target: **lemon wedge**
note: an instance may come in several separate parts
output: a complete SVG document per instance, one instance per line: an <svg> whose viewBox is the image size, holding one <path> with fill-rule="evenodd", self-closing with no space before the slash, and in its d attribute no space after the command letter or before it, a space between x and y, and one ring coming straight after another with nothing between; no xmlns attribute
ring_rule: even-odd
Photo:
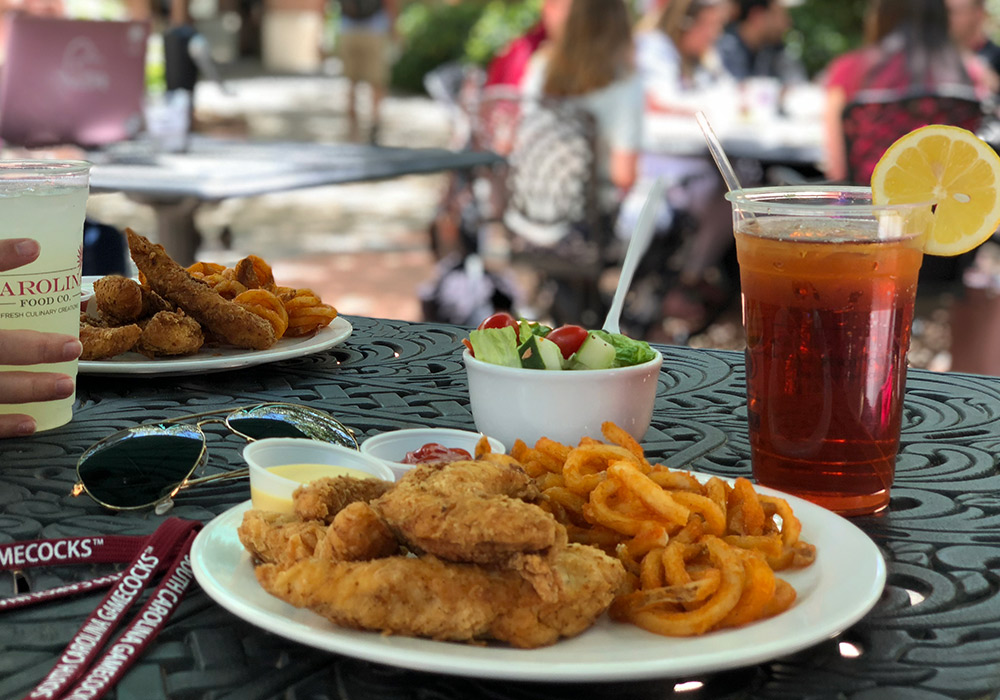
<svg viewBox="0 0 1000 700"><path fill-rule="evenodd" d="M969 251L987 240L1000 225L1000 157L993 148L970 131L953 126L931 125L913 130L892 144L875 166L871 183L873 202L878 205L935 202L933 221L924 243L924 252L932 255L953 256Z"/></svg>

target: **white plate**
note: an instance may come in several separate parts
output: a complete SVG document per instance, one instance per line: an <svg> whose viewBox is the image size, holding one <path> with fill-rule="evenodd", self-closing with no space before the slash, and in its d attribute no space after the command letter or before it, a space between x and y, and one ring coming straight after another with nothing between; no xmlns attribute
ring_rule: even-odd
<svg viewBox="0 0 1000 700"><path fill-rule="evenodd" d="M403 637L339 628L313 612L293 607L264 592L255 579L250 558L239 543L236 531L249 502L236 506L209 522L194 541L191 556L195 577L208 595L234 614L266 630L309 646L380 663L422 671L486 678L541 681L602 681L684 676L751 665L796 652L831 637L851 626L873 607L880 596L887 576L884 561L875 544L857 527L832 512L782 493L801 519L803 538L817 546L817 560L807 569L779 574L795 587L799 596L794 606L779 616L738 629L721 631L690 639L660 637L631 625L612 622L606 615L580 636L538 649L522 650L499 645L480 646ZM777 493L759 486L760 493Z"/></svg>
<svg viewBox="0 0 1000 700"><path fill-rule="evenodd" d="M174 375L206 373L241 368L312 354L342 343L351 335L353 328L347 320L338 316L327 327L320 329L314 336L297 338L283 338L266 350L258 351L224 347L204 348L194 355L152 360L136 352L128 352L105 360L79 361L79 374L110 375Z"/></svg>

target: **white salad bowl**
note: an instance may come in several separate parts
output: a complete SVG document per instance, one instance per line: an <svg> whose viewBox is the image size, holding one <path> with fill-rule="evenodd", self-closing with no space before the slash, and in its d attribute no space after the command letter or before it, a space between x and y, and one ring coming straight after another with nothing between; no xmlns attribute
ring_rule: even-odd
<svg viewBox="0 0 1000 700"><path fill-rule="evenodd" d="M361 452L384 461L394 474L397 480L415 465L402 462L408 452L415 451L429 443L437 443L452 449L458 448L466 450L470 455L475 455L475 446L483 435L472 431L444 428L415 428L390 431L372 436L363 441L360 447ZM502 453L506 451L504 444L495 438L489 437L489 444L493 453Z"/></svg>
<svg viewBox="0 0 1000 700"><path fill-rule="evenodd" d="M650 424L657 391L662 359L660 351L648 362L628 367L594 370L545 370L516 368L487 363L476 359L466 350L463 354L468 380L471 409L476 428L510 446L519 438L530 446L543 436L565 444L576 445L583 436L601 439L601 424L606 421L614 422L638 440L642 439Z"/></svg>

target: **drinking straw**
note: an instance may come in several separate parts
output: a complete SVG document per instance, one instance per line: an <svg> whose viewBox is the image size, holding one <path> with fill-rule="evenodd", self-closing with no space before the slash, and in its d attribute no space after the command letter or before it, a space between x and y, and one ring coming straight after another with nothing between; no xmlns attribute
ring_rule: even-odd
<svg viewBox="0 0 1000 700"><path fill-rule="evenodd" d="M722 146L703 111L697 111L696 120L701 128L714 161L719 169L729 191L738 190L742 188L735 171L724 151Z"/></svg>

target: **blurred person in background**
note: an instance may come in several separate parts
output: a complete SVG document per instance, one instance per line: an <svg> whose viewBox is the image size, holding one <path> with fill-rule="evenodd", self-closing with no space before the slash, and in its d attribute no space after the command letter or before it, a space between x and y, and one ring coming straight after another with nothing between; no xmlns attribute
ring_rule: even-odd
<svg viewBox="0 0 1000 700"><path fill-rule="evenodd" d="M565 22L565 30L539 50L530 62L523 84L525 96L564 99L592 114L597 126L598 175L601 186L602 211L609 214L615 211L623 195L634 184L641 137L643 106L642 86L635 71L630 20L623 0L573 0Z"/></svg>
<svg viewBox="0 0 1000 700"><path fill-rule="evenodd" d="M390 74L390 54L395 35L395 24L398 12L397 0L338 0L341 20L339 41L339 54L343 64L343 72L350 82L347 107L351 140L358 140L360 136L360 126L358 104L359 86L367 83L371 94L370 104L371 124L368 141L375 144L378 140L381 104L387 92Z"/></svg>
<svg viewBox="0 0 1000 700"><path fill-rule="evenodd" d="M990 18L985 6L985 0L946 0L951 35L960 46L980 57L992 71L994 92L1000 82L995 76L1000 76L1000 47L989 38L986 31Z"/></svg>
<svg viewBox="0 0 1000 700"><path fill-rule="evenodd" d="M986 71L981 62L965 54L950 36L948 14L944 0L870 0L865 29L867 45L834 59L828 68L826 81L825 130L825 174L830 180L843 181L849 177L842 118L844 108L860 90L878 89L902 91L910 89L932 89L951 86L973 88L981 99L986 97L990 90ZM865 180L869 178L875 162L860 168Z"/></svg>
<svg viewBox="0 0 1000 700"><path fill-rule="evenodd" d="M485 86L504 85L516 87L520 85L526 72L530 59L545 41L556 41L560 36L570 10L572 0L544 0L539 22L526 33L512 42L488 65Z"/></svg>
<svg viewBox="0 0 1000 700"><path fill-rule="evenodd" d="M80 357L82 346L77 338L67 335L26 330L0 330L0 365L24 367L25 371L14 369L0 370L0 404L15 404L60 399L72 395L75 385L73 379L66 374L28 371L32 364L72 361ZM0 272L31 264L40 254L40 246L34 239L0 239ZM0 439L33 434L37 425L32 417L17 413L0 415Z"/></svg>
<svg viewBox="0 0 1000 700"><path fill-rule="evenodd" d="M647 109L693 119L697 111L704 110L710 116L734 113L737 103L736 82L723 65L715 46L732 12L728 0L670 0L652 30L637 34L637 65L644 84ZM641 158L640 171L644 179L664 178L668 184L668 201L672 209L685 211L695 222L695 230L688 241L677 283L670 288L663 301L662 313L679 331L662 338L651 336L653 340L669 341L698 331L728 300L728 286L719 274L719 265L733 246L731 211L723 198L724 182L708 156L682 156L647 153Z"/></svg>
<svg viewBox="0 0 1000 700"><path fill-rule="evenodd" d="M802 0L739 0L736 20L727 27L716 46L726 70L739 81L754 77L773 78L785 83L800 82L806 80L806 71L800 61L790 54L784 43L784 37L793 25L787 7L801 4Z"/></svg>

